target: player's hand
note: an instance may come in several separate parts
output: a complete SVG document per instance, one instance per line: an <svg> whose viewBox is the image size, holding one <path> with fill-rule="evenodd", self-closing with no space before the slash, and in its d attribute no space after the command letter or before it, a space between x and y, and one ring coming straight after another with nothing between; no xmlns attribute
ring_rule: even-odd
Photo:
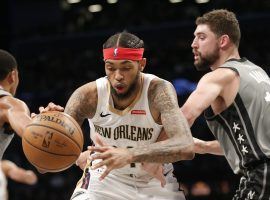
<svg viewBox="0 0 270 200"><path fill-rule="evenodd" d="M106 168L102 175L100 176L99 180L101 180L105 178L112 170L121 168L128 164L130 164L132 160L132 154L128 149L124 148L116 148L109 146L97 147L99 146L89 146L88 149L89 150L93 152L99 152L90 156L90 160L95 160L99 159L103 160L95 164L90 168L94 170L101 167L106 166Z"/></svg>
<svg viewBox="0 0 270 200"><path fill-rule="evenodd" d="M160 181L162 187L163 187L167 184L166 183L165 177L163 173L164 170L162 164L156 163L142 163L141 166L141 168L147 172L148 174L157 179Z"/></svg>
<svg viewBox="0 0 270 200"><path fill-rule="evenodd" d="M64 110L64 108L62 106L54 104L55 103L51 102L44 108L43 106L39 107L40 114L41 113L43 113L49 111L58 111L63 112Z"/></svg>
<svg viewBox="0 0 270 200"><path fill-rule="evenodd" d="M23 177L24 175L24 183L29 185L33 185L36 184L38 179L35 173L31 170L27 170L25 171Z"/></svg>
<svg viewBox="0 0 270 200"><path fill-rule="evenodd" d="M56 111L63 112L64 110L64 108L62 106L54 104L53 102L50 102L45 108L42 106L39 107L39 111L40 113L38 114L50 111ZM31 118L34 118L37 114L35 113L31 113Z"/></svg>
<svg viewBox="0 0 270 200"><path fill-rule="evenodd" d="M81 168L83 171L87 163L87 161L90 157L90 153L92 153L88 150L87 150L83 152L82 152L77 160L75 164Z"/></svg>
<svg viewBox="0 0 270 200"><path fill-rule="evenodd" d="M10 173L9 172L8 177L15 181L22 183L24 183L30 185L34 185L37 181L37 177L35 173L31 170L25 170L21 168L17 168L15 173Z"/></svg>
<svg viewBox="0 0 270 200"><path fill-rule="evenodd" d="M204 154L206 153L205 148L205 141L198 139L194 137L193 136L194 146L194 152L198 154Z"/></svg>

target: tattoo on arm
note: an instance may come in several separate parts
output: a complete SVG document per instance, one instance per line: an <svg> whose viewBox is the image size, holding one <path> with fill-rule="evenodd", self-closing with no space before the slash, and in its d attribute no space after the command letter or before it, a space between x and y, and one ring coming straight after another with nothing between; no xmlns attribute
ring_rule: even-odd
<svg viewBox="0 0 270 200"><path fill-rule="evenodd" d="M174 162L180 160L193 158L194 155L193 150L193 141L187 121L180 110L178 103L177 96L173 87L169 82L159 79L161 80L153 80L149 88L149 102L152 106L154 108L160 111L161 115L161 120L167 135L169 138L166 140L148 145L143 146L129 150L133 152L133 162L144 162L142 161L151 162Z"/></svg>
<svg viewBox="0 0 270 200"><path fill-rule="evenodd" d="M93 84L89 83L79 88L73 93L68 101L64 112L68 114L74 118L79 124L81 126L84 120L87 118L93 117L96 111L97 99L96 93L91 90Z"/></svg>

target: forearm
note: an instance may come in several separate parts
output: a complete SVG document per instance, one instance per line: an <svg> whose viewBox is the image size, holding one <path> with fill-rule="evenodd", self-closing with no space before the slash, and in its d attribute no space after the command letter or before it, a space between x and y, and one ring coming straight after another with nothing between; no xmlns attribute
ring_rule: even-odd
<svg viewBox="0 0 270 200"><path fill-rule="evenodd" d="M131 151L132 155L131 162L146 162L163 163L167 163L174 162L182 160L189 160L193 159L194 156L193 149L194 148L192 140L177 138L171 138L164 141L159 142L148 145L142 146L136 148L128 149ZM181 141L185 141L186 142L181 142Z"/></svg>
<svg viewBox="0 0 270 200"><path fill-rule="evenodd" d="M194 149L195 153L202 154L207 154L220 155L224 155L223 151L220 146L219 142L217 140L211 141L205 141L195 138L194 139Z"/></svg>

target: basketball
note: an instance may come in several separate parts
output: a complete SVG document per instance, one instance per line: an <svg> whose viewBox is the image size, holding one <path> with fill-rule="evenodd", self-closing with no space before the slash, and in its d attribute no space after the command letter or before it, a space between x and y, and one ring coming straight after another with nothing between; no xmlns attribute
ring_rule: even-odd
<svg viewBox="0 0 270 200"><path fill-rule="evenodd" d="M82 131L79 125L72 117L65 113L56 111L50 111L48 112L42 113L33 118L32 123L27 126L25 130L22 138L22 142L23 150L29 162L39 169L48 172L57 172L62 171L70 167L76 161L80 154L82 150L83 146L83 136Z"/></svg>

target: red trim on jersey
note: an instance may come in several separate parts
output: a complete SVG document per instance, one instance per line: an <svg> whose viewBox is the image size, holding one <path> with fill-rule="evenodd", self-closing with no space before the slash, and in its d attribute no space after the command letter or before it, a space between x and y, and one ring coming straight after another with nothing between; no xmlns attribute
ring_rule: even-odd
<svg viewBox="0 0 270 200"><path fill-rule="evenodd" d="M133 110L132 109L131 114L142 115L146 115L146 111L144 110Z"/></svg>

